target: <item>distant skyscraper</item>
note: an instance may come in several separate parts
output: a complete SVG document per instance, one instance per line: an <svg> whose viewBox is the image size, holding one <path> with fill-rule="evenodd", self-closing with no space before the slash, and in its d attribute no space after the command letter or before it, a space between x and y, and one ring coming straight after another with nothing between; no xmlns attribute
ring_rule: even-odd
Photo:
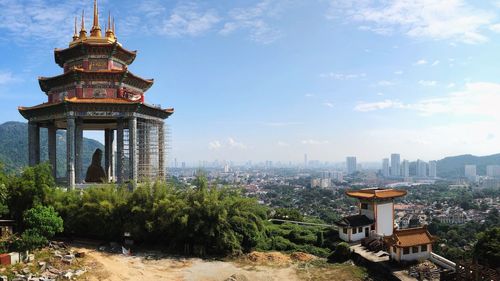
<svg viewBox="0 0 500 281"><path fill-rule="evenodd" d="M307 167L308 165L308 159L307 154L304 154L304 167Z"/></svg>
<svg viewBox="0 0 500 281"><path fill-rule="evenodd" d="M408 160L403 160L401 170L402 176L406 178L409 177L409 168L410 164Z"/></svg>
<svg viewBox="0 0 500 281"><path fill-rule="evenodd" d="M390 173L389 172L389 160L388 158L384 158L382 161L382 175L385 177L389 177Z"/></svg>
<svg viewBox="0 0 500 281"><path fill-rule="evenodd" d="M437 176L437 162L435 161L430 161L429 164L429 177L432 178L436 178Z"/></svg>
<svg viewBox="0 0 500 281"><path fill-rule="evenodd" d="M465 165L465 177L471 180L476 180L477 173L476 172L476 165Z"/></svg>
<svg viewBox="0 0 500 281"><path fill-rule="evenodd" d="M488 165L486 168L486 175L491 178L499 178L500 176L500 165Z"/></svg>
<svg viewBox="0 0 500 281"><path fill-rule="evenodd" d="M391 167L390 172L392 177L399 177L401 174L400 155L401 154L391 154L391 164L390 162Z"/></svg>
<svg viewBox="0 0 500 281"><path fill-rule="evenodd" d="M417 173L417 177L421 177L422 178L427 177L427 163L419 159L417 161L417 168L416 166Z"/></svg>
<svg viewBox="0 0 500 281"><path fill-rule="evenodd" d="M346 162L347 174L352 174L356 172L357 168L356 157L346 157Z"/></svg>

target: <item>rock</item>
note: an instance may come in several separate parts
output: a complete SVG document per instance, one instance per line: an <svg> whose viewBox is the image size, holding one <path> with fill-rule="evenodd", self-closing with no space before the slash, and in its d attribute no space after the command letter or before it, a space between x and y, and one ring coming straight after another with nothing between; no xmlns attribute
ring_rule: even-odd
<svg viewBox="0 0 500 281"><path fill-rule="evenodd" d="M60 270L56 268L49 265L48 268L48 272L52 273L53 274L58 275L62 272Z"/></svg>
<svg viewBox="0 0 500 281"><path fill-rule="evenodd" d="M56 250L54 252L54 257L61 258L62 258L62 255L60 251Z"/></svg>
<svg viewBox="0 0 500 281"><path fill-rule="evenodd" d="M85 272L86 274L86 271L81 269L79 269L75 271L74 274L75 276L79 276L84 274Z"/></svg>
<svg viewBox="0 0 500 281"><path fill-rule="evenodd" d="M69 264L71 264L75 258L75 255L71 254L66 254L68 255L64 255L62 258L62 262Z"/></svg>
<svg viewBox="0 0 500 281"><path fill-rule="evenodd" d="M74 257L81 258L85 257L85 252L78 252L74 255L76 256Z"/></svg>
<svg viewBox="0 0 500 281"><path fill-rule="evenodd" d="M29 274L31 272L29 268L25 267L27 268L23 268L21 271L25 274Z"/></svg>
<svg viewBox="0 0 500 281"><path fill-rule="evenodd" d="M25 260L25 262L28 262L26 263L34 261L35 257L34 254L28 254Z"/></svg>
<svg viewBox="0 0 500 281"><path fill-rule="evenodd" d="M38 262L39 268L40 266L40 271L42 271L42 272L46 270L47 266L47 263L42 261L40 262Z"/></svg>
<svg viewBox="0 0 500 281"><path fill-rule="evenodd" d="M73 276L74 275L73 272L69 271L68 271L61 276L66 279L71 279Z"/></svg>
<svg viewBox="0 0 500 281"><path fill-rule="evenodd" d="M0 276L0 281L8 281L8 277L6 276Z"/></svg>
<svg viewBox="0 0 500 281"><path fill-rule="evenodd" d="M241 274L234 274L232 275L228 278L223 281L249 281L249 280L245 275Z"/></svg>

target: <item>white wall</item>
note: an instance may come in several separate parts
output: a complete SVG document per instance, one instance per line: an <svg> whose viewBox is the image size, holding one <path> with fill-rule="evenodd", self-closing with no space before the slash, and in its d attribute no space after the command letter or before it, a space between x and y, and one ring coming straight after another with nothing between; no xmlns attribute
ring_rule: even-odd
<svg viewBox="0 0 500 281"><path fill-rule="evenodd" d="M349 240L348 235L349 231L348 229L348 233L344 234L343 231L343 227L339 227L339 238L343 240L344 241L349 242Z"/></svg>
<svg viewBox="0 0 500 281"><path fill-rule="evenodd" d="M379 204L376 205L377 209L376 228L377 234L387 236L389 236L393 234L393 227L394 229L393 220L393 204L394 203L390 202L389 203Z"/></svg>
<svg viewBox="0 0 500 281"><path fill-rule="evenodd" d="M364 215L369 218L373 220L374 219L373 204L371 203L367 203L368 204L368 209L361 209L360 207L360 214ZM361 201L361 203L366 203L366 202Z"/></svg>
<svg viewBox="0 0 500 281"><path fill-rule="evenodd" d="M412 247L410 247L410 254L403 254L403 249L401 249L401 254L402 252L401 259L401 260L412 261L416 260L429 259L430 255L430 251L423 252L419 252L413 253L412 251ZM417 250L420 250L420 246L418 246L419 249Z"/></svg>
<svg viewBox="0 0 500 281"><path fill-rule="evenodd" d="M370 228L370 226L363 226L362 228L362 232L357 232L356 234L352 234L352 228L349 228L347 234L344 234L342 228L339 228L339 237L344 241L351 242L358 241L366 237L365 234L365 228ZM349 233L351 233L351 238L349 241Z"/></svg>

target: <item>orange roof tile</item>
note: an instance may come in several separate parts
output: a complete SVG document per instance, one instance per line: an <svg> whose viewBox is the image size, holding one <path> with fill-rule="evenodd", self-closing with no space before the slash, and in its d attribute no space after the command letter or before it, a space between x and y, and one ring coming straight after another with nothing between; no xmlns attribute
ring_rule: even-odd
<svg viewBox="0 0 500 281"><path fill-rule="evenodd" d="M434 243L437 239L437 237L432 235L428 232L426 227L417 227L419 228L414 228L394 230L394 232L392 236L386 238L386 240L391 246L402 247L408 247L427 244Z"/></svg>
<svg viewBox="0 0 500 281"><path fill-rule="evenodd" d="M386 189L376 188L373 188L369 189L364 189L358 190L346 191L346 195L357 198L364 199L379 199L377 198L383 199L399 197L405 196L408 193L404 190Z"/></svg>

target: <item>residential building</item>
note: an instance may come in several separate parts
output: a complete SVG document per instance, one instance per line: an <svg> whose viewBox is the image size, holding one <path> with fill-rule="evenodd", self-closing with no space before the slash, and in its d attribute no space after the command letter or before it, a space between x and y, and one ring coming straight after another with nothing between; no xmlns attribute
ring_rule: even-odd
<svg viewBox="0 0 500 281"><path fill-rule="evenodd" d="M436 178L437 176L437 161L430 161L429 164L429 177L432 178Z"/></svg>
<svg viewBox="0 0 500 281"><path fill-rule="evenodd" d="M346 162L347 174L349 175L355 173L357 170L357 162L356 157L351 156L346 158Z"/></svg>
<svg viewBox="0 0 500 281"><path fill-rule="evenodd" d="M418 158L416 166L417 165L416 169L417 171L417 177L421 177L422 178L427 177L427 163L419 159Z"/></svg>
<svg viewBox="0 0 500 281"><path fill-rule="evenodd" d="M403 160L401 167L401 173L404 178L408 178L410 176L409 169L410 164L408 160Z"/></svg>
<svg viewBox="0 0 500 281"><path fill-rule="evenodd" d="M500 165L488 165L486 168L486 175L491 178L500 178Z"/></svg>
<svg viewBox="0 0 500 281"><path fill-rule="evenodd" d="M391 162L390 175L393 177L400 177L401 173L400 156L400 154L391 154Z"/></svg>
<svg viewBox="0 0 500 281"><path fill-rule="evenodd" d="M390 173L389 166L389 160L388 158L384 158L382 161L382 175L385 177L389 177Z"/></svg>
<svg viewBox="0 0 500 281"><path fill-rule="evenodd" d="M476 165L465 165L464 171L466 172L464 174L466 178L472 181L476 181L477 176Z"/></svg>

